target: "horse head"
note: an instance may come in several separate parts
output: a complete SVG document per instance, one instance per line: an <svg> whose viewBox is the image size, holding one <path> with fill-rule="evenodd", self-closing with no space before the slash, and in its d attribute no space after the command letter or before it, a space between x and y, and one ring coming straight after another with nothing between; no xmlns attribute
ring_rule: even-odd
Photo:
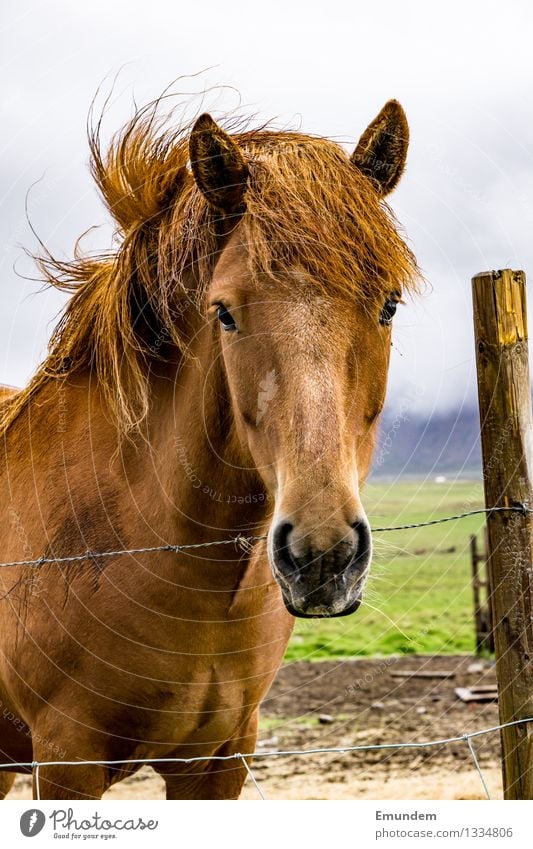
<svg viewBox="0 0 533 849"><path fill-rule="evenodd" d="M360 603L372 556L371 532L359 493L369 469L378 416L384 403L390 354L392 317L417 264L398 234L392 214L382 200L396 185L404 169L409 131L402 107L391 100L366 130L351 157L333 142L294 133L230 136L206 114L197 119L190 138L190 163L196 183L226 235L206 296L213 333L217 333L229 405L242 448L242 464L256 469L275 505L267 538L270 563L287 609L297 617L341 616L355 611Z"/></svg>

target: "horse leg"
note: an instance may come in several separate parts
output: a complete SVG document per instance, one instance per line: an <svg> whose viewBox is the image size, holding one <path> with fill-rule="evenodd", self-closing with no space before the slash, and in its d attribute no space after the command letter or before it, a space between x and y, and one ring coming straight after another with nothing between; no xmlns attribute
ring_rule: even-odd
<svg viewBox="0 0 533 849"><path fill-rule="evenodd" d="M16 773L4 772L0 772L0 800L5 799L11 788L14 782L16 777Z"/></svg>
<svg viewBox="0 0 533 849"><path fill-rule="evenodd" d="M63 765L59 764L51 766L40 766L38 772L34 769L33 784L33 798L56 800L100 799L108 785L105 779L105 768L101 766Z"/></svg>
<svg viewBox="0 0 533 849"><path fill-rule="evenodd" d="M231 758L227 760L200 761L189 765L163 765L154 767L162 776L165 782L167 799L198 799L209 800L238 799L248 774L247 769L241 758ZM239 752L253 752L255 748L258 717L257 713L248 719L244 727L234 739L230 740L218 749L213 755L225 757L232 756ZM183 750L175 753L169 757L183 757Z"/></svg>
<svg viewBox="0 0 533 849"><path fill-rule="evenodd" d="M247 775L246 769L241 760L232 760L227 762L215 761L211 762L206 766L198 763L196 772L176 773L166 773L162 774L166 787L166 800L174 799L219 800L238 799Z"/></svg>
<svg viewBox="0 0 533 849"><path fill-rule="evenodd" d="M43 765L33 771L33 798L57 800L100 799L107 788L109 783L105 766L79 764L71 765L58 763L49 765ZM50 753L44 750L40 753L38 747L34 747L34 760L44 762L50 759Z"/></svg>

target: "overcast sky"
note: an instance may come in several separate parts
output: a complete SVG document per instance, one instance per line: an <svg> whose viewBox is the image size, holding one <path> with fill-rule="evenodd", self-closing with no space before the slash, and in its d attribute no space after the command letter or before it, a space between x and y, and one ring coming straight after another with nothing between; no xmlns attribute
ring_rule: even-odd
<svg viewBox="0 0 533 849"><path fill-rule="evenodd" d="M473 398L475 371L472 336L470 278L477 271L506 267L523 268L533 282L533 5L528 2L396 2L313 2L213 0L180 3L175 0L93 0L89 2L4 0L0 49L2 70L1 247L0 382L23 385L41 358L63 298L55 292L35 293L40 287L18 277L35 273L22 248L36 249L24 212L26 193L31 221L55 254L71 255L75 237L94 224L103 225L89 243L104 247L109 244L110 226L87 172L86 114L99 83L121 70L106 128L111 133L130 115L133 95L139 104L156 96L171 80L209 68L199 79L182 82L177 88L197 92L215 83L230 87L207 97L204 106L216 116L231 107L334 138L351 147L386 100L394 96L403 103L412 130L407 172L391 200L432 288L423 298L402 308L395 326L390 395L393 404L414 398L425 413Z"/></svg>

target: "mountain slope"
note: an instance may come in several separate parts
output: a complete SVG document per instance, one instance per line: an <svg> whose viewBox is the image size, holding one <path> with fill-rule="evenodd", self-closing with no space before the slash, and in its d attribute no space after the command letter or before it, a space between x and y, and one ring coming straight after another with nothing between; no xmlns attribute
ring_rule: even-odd
<svg viewBox="0 0 533 849"><path fill-rule="evenodd" d="M379 434L372 472L374 477L408 475L424 475L459 474L470 477L481 477L481 459L479 414L476 407L433 413L425 417L402 410L398 412L393 409L385 410L380 423Z"/></svg>

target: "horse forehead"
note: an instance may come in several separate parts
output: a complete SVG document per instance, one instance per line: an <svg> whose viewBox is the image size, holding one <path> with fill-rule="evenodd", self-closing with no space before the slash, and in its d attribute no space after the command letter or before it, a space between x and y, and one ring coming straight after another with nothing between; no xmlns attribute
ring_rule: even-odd
<svg viewBox="0 0 533 849"><path fill-rule="evenodd" d="M353 325L354 317L349 300L336 296L328 296L307 276L295 271L279 289L273 288L265 299L265 305L267 309L273 306L277 307L280 326L296 339L305 338L318 341L326 339L330 345L333 338L340 338L350 334L350 329Z"/></svg>
<svg viewBox="0 0 533 849"><path fill-rule="evenodd" d="M284 370L294 383L306 383L306 394L323 394L325 386L330 383L346 359L347 353L352 341L348 323L337 317L329 304L320 299L315 302L289 299L279 305L274 326L268 319L261 321L261 325L269 329L265 338L267 342L275 347L281 360L285 365Z"/></svg>
<svg viewBox="0 0 533 849"><path fill-rule="evenodd" d="M249 249L244 241L238 225L223 250L216 267L212 284L217 289L226 289L235 294L237 300L255 306L254 313L258 309L259 320L270 325L270 318L274 317L277 328L291 336L301 350L304 345L311 351L315 350L321 341L329 337L329 346L333 341L351 338L351 332L355 324L354 306L348 297L344 298L339 294L328 294L327 287L315 280L309 272L295 264L293 268L287 268L277 281L263 274L254 279L249 264Z"/></svg>

